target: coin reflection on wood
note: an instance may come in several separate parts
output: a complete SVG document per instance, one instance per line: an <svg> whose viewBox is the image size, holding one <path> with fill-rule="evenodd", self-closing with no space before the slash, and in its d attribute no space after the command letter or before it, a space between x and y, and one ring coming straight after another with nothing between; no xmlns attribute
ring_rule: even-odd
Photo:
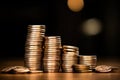
<svg viewBox="0 0 120 80"><path fill-rule="evenodd" d="M78 59L77 56L79 53L79 48L75 46L67 45L63 45L63 49L62 60L62 72L74 72L73 69L73 65L78 63Z"/></svg>
<svg viewBox="0 0 120 80"><path fill-rule="evenodd" d="M43 54L42 56L43 48L43 41L45 34L45 25L29 25L28 27L28 31L26 43L25 48L25 61L24 59L25 63L25 66L29 68L32 73L37 73L35 72L39 73L37 72L43 72L41 71L42 67L42 58Z"/></svg>
<svg viewBox="0 0 120 80"><path fill-rule="evenodd" d="M43 65L43 71L46 72L59 72L60 68L60 63L61 57L60 59L61 51L61 37L59 36L46 36L45 39L44 50Z"/></svg>

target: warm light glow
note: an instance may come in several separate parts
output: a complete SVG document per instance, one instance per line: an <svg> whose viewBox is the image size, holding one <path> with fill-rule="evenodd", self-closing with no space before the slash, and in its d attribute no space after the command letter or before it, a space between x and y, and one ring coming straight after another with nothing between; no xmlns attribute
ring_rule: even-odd
<svg viewBox="0 0 120 80"><path fill-rule="evenodd" d="M101 29L101 24L99 20L92 18L94 19L90 19L84 22L82 28L83 26L83 33L89 36L96 35L99 33L100 33Z"/></svg>
<svg viewBox="0 0 120 80"><path fill-rule="evenodd" d="M67 4L68 4L69 9L75 12L77 12L81 10L82 10L82 9L84 6L84 1L82 0L68 0Z"/></svg>

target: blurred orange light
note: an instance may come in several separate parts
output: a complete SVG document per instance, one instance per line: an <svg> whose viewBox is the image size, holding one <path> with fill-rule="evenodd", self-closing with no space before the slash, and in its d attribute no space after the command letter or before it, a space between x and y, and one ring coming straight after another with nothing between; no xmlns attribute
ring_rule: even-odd
<svg viewBox="0 0 120 80"><path fill-rule="evenodd" d="M82 10L82 9L84 6L84 1L82 0L68 0L67 4L70 10L71 10L75 12L79 12L78 11Z"/></svg>

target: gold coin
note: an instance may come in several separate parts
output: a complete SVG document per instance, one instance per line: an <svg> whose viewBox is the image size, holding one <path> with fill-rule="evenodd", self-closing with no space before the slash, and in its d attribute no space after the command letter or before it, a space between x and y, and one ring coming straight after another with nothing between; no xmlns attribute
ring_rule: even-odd
<svg viewBox="0 0 120 80"><path fill-rule="evenodd" d="M33 73L43 73L43 71L41 70L33 70L29 72Z"/></svg>
<svg viewBox="0 0 120 80"><path fill-rule="evenodd" d="M65 48L70 49L74 49L79 50L79 48L75 46L67 45L63 45L63 49L67 49Z"/></svg>
<svg viewBox="0 0 120 80"><path fill-rule="evenodd" d="M36 28L36 27L40 28L44 28L45 30L46 26L44 25L28 25L28 28Z"/></svg>

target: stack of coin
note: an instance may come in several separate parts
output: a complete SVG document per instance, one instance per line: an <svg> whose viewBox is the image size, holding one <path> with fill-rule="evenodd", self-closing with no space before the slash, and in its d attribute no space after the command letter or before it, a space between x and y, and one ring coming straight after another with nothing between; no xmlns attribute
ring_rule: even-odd
<svg viewBox="0 0 120 80"><path fill-rule="evenodd" d="M90 70L90 67L86 65L80 64L76 64L73 66L74 72L91 72L93 70Z"/></svg>
<svg viewBox="0 0 120 80"><path fill-rule="evenodd" d="M29 68L31 71L32 72L42 72L40 71L42 68L42 60L41 62L42 58L42 55L43 41L45 34L45 25L29 25L28 27L28 31L26 43L25 48L25 66Z"/></svg>
<svg viewBox="0 0 120 80"><path fill-rule="evenodd" d="M95 55L79 55L79 64L82 64L90 66L90 69L94 69L96 65L97 60L97 56Z"/></svg>
<svg viewBox="0 0 120 80"><path fill-rule="evenodd" d="M79 54L79 48L75 46L67 45L63 45L63 49L62 60L62 67L61 65L62 69L62 72L74 72L73 67L73 65L78 63L78 59L77 55Z"/></svg>
<svg viewBox="0 0 120 80"><path fill-rule="evenodd" d="M46 72L59 72L60 67L60 63L61 57L60 58L61 52L61 37L59 36L46 36L45 39L44 50L43 65L43 71Z"/></svg>

